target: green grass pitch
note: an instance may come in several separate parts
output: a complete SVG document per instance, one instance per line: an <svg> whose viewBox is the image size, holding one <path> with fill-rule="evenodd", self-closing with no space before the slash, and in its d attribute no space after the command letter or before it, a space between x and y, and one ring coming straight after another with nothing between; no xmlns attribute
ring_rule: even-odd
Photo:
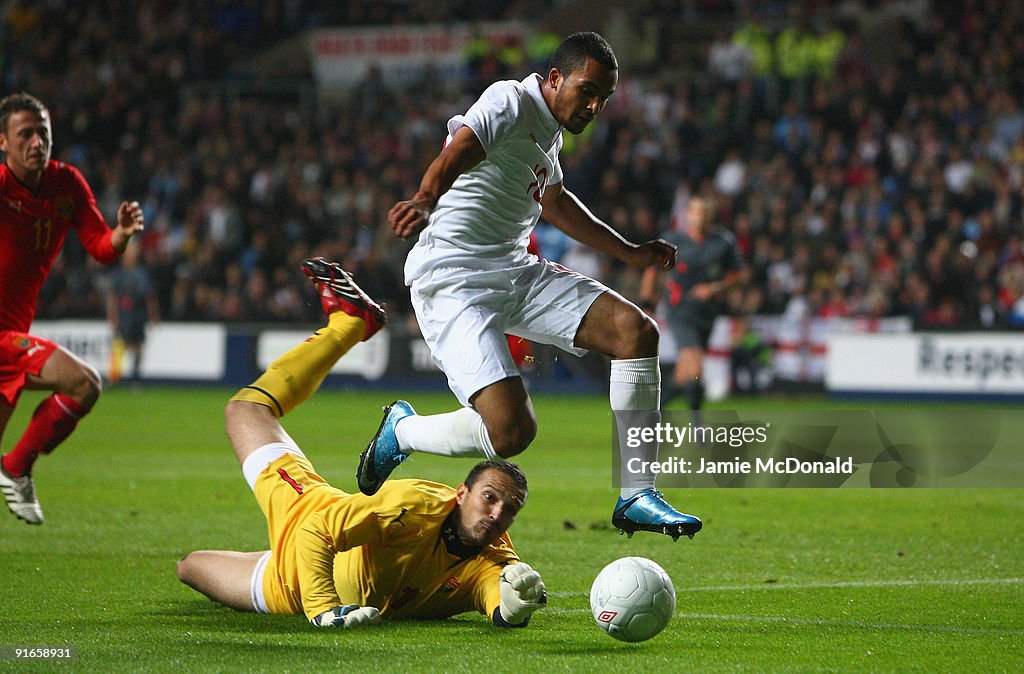
<svg viewBox="0 0 1024 674"><path fill-rule="evenodd" d="M36 466L37 489L48 521L31 528L5 513L0 518L0 646L74 646L78 657L58 666L68 671L439 671L551 672L808 671L1024 671L1024 492L1011 489L669 490L670 501L705 518L705 528L693 541L654 535L618 536L608 522L616 493L610 483L610 413L603 397L536 397L541 434L519 461L532 482L529 501L510 533L520 554L543 574L552 600L526 630L495 630L483 616L469 614L443 622L394 622L375 629L349 632L315 630L300 617L239 614L212 603L175 580L175 561L191 550L207 548L254 550L266 548L265 525L225 439L221 414L228 390L149 388L140 393L111 389L70 440ZM617 642L595 628L587 606L590 583L603 564L629 554L649 557L665 567L677 587L677 613L666 630L650 642L633 645ZM380 406L392 398L388 392L323 391L285 420L286 427L326 478L352 491L357 455L378 424ZM457 484L474 462L418 455L395 475L416 476ZM449 395L407 393L420 412L447 411L455 402ZM26 394L6 433L5 448L16 440L39 396ZM0 669L51 671L59 664L5 661Z"/></svg>

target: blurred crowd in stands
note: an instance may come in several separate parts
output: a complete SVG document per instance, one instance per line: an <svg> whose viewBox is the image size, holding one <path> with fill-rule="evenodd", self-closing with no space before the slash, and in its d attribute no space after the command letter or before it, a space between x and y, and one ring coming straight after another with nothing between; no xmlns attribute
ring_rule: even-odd
<svg viewBox="0 0 1024 674"><path fill-rule="evenodd" d="M621 56L620 86L599 122L580 137L567 137L562 159L566 185L605 220L634 241L653 238L680 223L687 199L696 192L714 200L718 223L734 232L749 267L749 281L727 298L730 313L860 317L911 316L917 328L1004 328L1024 326L1024 4L997 1L771 2L644 0L609 4L600 27ZM543 65L543 49L562 34L538 22L572 9L573 2L317 2L298 0L140 1L99 3L2 1L2 91L26 90L44 100L53 115L56 157L83 169L109 219L123 197L142 201L148 224L142 243L164 320L318 321L318 302L298 272L300 260L315 254L344 260L368 292L401 314L409 309L401 268L408 246L390 236L384 216L395 200L412 196L423 170L441 146L447 118L466 109L490 80L523 77ZM329 105L220 85L258 80L252 60L274 43L313 27L512 19L536 25L538 41L521 45L473 45L464 81L442 81L426 68L419 82L395 88L373 73L338 103ZM40 299L39 318L103 316L104 275L71 243ZM582 247L542 222L535 233L543 255L600 279L632 298L638 291L639 273Z"/></svg>

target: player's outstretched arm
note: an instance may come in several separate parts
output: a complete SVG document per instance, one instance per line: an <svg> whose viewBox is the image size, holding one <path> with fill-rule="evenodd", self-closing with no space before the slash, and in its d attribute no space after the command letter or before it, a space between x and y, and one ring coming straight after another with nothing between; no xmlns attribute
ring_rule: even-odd
<svg viewBox="0 0 1024 674"><path fill-rule="evenodd" d="M690 291L690 295L695 299L702 302L706 302L716 298L720 298L733 287L743 282L743 275L741 271L737 270L729 270L720 280L701 283L694 285Z"/></svg>
<svg viewBox="0 0 1024 674"><path fill-rule="evenodd" d="M543 217L572 238L592 248L609 254L634 267L655 266L666 270L675 264L676 248L672 244L660 239L637 244L630 242L596 216L571 192L559 183L547 187L542 199Z"/></svg>
<svg viewBox="0 0 1024 674"><path fill-rule="evenodd" d="M326 612L345 605L339 596L334 581L334 559L338 552L381 540L382 536L379 520L376 514L383 496L367 497L357 494L337 501L332 506L321 509L306 517L296 533L294 544L300 596L304 613L309 620L313 621Z"/></svg>
<svg viewBox="0 0 1024 674"><path fill-rule="evenodd" d="M528 564L520 562L504 567L499 578L501 601L492 618L495 625L502 627L525 627L534 612L546 606L547 600L546 589L540 574Z"/></svg>
<svg viewBox="0 0 1024 674"><path fill-rule="evenodd" d="M353 604L342 606L336 606L323 612L311 619L311 624L317 627L342 627L348 629L358 627L378 625L382 619L378 609L374 607L363 607Z"/></svg>
<svg viewBox="0 0 1024 674"><path fill-rule="evenodd" d="M326 613L344 605L337 593L333 576L334 559L339 548L329 530L323 522L322 511L308 517L296 534L294 545L301 601L305 615L314 625L321 626L316 622Z"/></svg>
<svg viewBox="0 0 1024 674"><path fill-rule="evenodd" d="M426 227L431 212L439 199L452 185L458 176L474 167L486 158L486 153L475 133L468 126L462 126L428 168L421 181L418 192L412 199L398 202L389 211L388 220L394 234L401 239L406 239L416 235Z"/></svg>

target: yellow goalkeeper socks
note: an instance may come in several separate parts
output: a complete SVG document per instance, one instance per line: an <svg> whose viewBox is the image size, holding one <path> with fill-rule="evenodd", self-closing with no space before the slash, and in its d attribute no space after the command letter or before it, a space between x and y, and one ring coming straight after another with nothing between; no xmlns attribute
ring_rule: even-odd
<svg viewBox="0 0 1024 674"><path fill-rule="evenodd" d="M360 318L339 311L331 314L327 326L319 330L306 340L294 347L274 361L258 379L248 386L241 389L233 396L232 400L248 401L269 407L277 418L283 416L307 399L316 391L336 361L362 339L365 333L365 322Z"/></svg>

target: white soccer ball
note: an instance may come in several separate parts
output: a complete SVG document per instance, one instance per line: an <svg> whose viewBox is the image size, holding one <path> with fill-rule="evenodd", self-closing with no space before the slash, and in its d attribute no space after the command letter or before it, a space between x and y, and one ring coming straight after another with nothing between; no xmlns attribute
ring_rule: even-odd
<svg viewBox="0 0 1024 674"><path fill-rule="evenodd" d="M591 588L590 601L592 613L598 627L616 639L629 642L640 642L652 638L664 629L673 615L676 604L675 589L667 573L657 564L649 559L638 557L626 557L611 562L598 574Z"/></svg>

